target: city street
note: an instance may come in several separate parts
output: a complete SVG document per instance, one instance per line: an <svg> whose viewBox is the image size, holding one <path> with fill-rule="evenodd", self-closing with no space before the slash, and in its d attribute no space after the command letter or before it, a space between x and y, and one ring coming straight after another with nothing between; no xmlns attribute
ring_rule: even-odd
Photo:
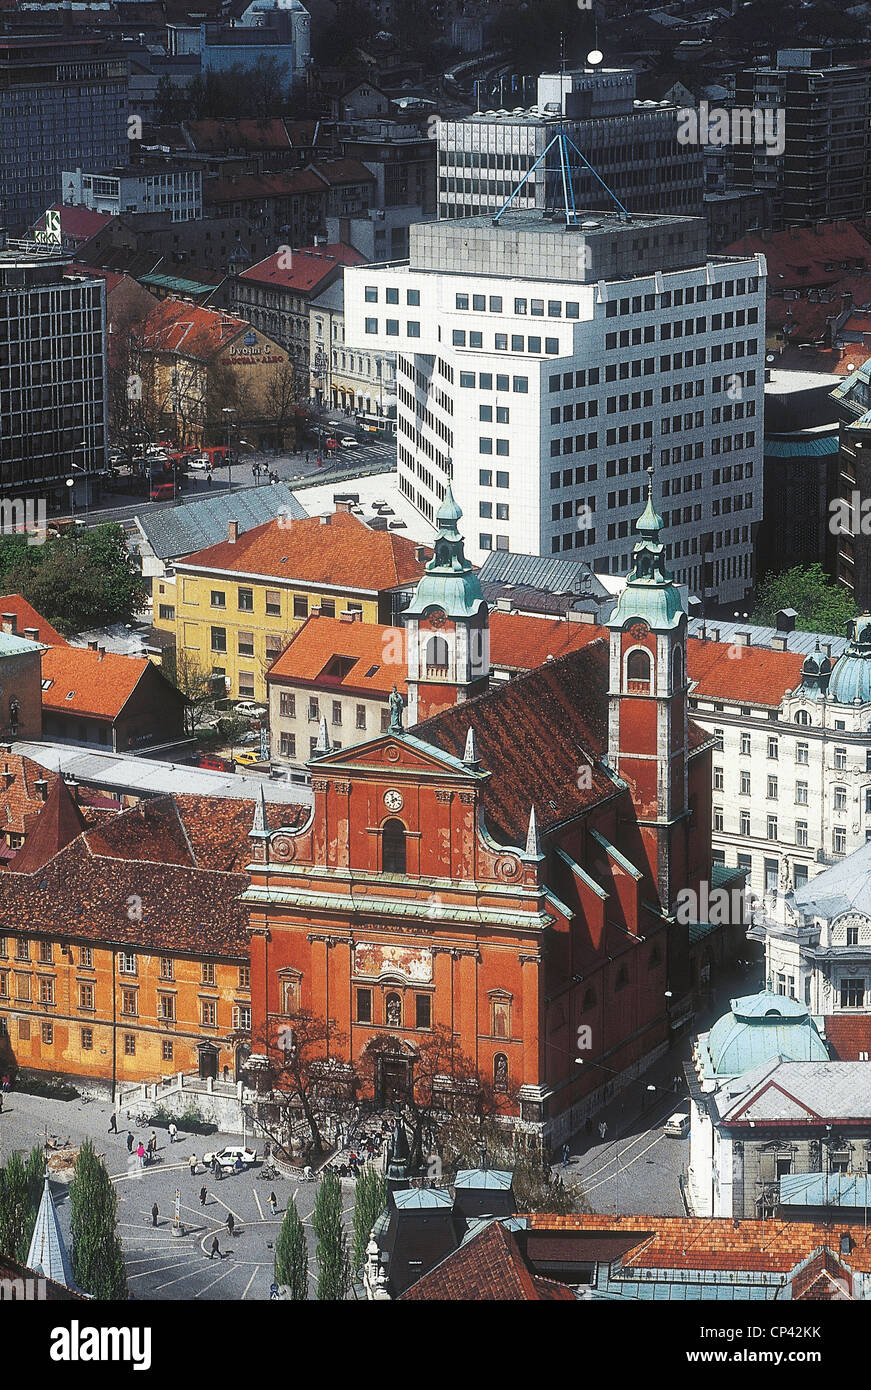
<svg viewBox="0 0 871 1390"><path fill-rule="evenodd" d="M199 1164L196 1176L190 1174L189 1157L241 1142L238 1135L188 1136L180 1129L176 1144L170 1144L166 1130L156 1129L160 1162L143 1170L127 1152L125 1127L119 1121L119 1134L107 1134L111 1111L108 1104L53 1101L12 1091L5 1096L0 1122L0 1164L14 1151L25 1153L51 1136L77 1144L90 1135L114 1180L119 1200L118 1223L131 1295L140 1299L268 1299L273 1276L273 1246L281 1224L288 1196L294 1197L308 1237L311 1295L315 1292L317 1272L311 1219L318 1183L259 1178L259 1167L217 1180ZM52 1189L64 1236L69 1234L68 1186L52 1180ZM354 1199L353 1180L342 1180L349 1243ZM171 1234L176 1189L181 1193L181 1221L186 1233L178 1237ZM209 1257L214 1236L218 1236L222 1259ZM149 1128L134 1127L135 1139L147 1142ZM268 1199L274 1190L278 1212L273 1216ZM231 1237L225 1223L232 1212L235 1231ZM158 1203L158 1226L153 1226L152 1209ZM199 1194L204 1184L208 1194L203 1206Z"/></svg>

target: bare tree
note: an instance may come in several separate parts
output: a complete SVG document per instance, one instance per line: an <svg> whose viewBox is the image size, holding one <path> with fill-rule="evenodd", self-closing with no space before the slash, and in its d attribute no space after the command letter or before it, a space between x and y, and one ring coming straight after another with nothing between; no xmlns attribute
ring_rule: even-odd
<svg viewBox="0 0 871 1390"><path fill-rule="evenodd" d="M333 1025L304 1011L296 1011L280 1024L258 1038L257 1048L268 1057L270 1090L262 1099L260 1123L272 1139L282 1147L295 1112L300 1112L309 1129L312 1153L319 1158L325 1151L319 1118L321 1091L333 1052L342 1053L345 1038Z"/></svg>
<svg viewBox="0 0 871 1390"><path fill-rule="evenodd" d="M285 444L285 431L295 423L295 409L300 402L298 373L289 360L273 367L266 389L264 399L265 415L268 424L276 430L279 444L283 448Z"/></svg>

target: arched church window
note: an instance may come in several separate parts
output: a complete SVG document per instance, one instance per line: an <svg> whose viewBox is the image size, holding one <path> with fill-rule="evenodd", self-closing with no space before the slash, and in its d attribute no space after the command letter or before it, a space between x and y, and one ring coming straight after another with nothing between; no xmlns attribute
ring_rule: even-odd
<svg viewBox="0 0 871 1390"><path fill-rule="evenodd" d="M435 635L428 640L426 648L426 662L427 674L446 674L449 666L449 649L447 640L443 636Z"/></svg>
<svg viewBox="0 0 871 1390"><path fill-rule="evenodd" d="M390 819L384 823L382 834L382 872L387 873L395 873L404 874L406 870L406 834L404 825L398 819Z"/></svg>
<svg viewBox="0 0 871 1390"><path fill-rule="evenodd" d="M635 649L629 652L626 663L626 670L627 688L629 692L641 693L649 692L651 680L651 662L649 653L640 649Z"/></svg>

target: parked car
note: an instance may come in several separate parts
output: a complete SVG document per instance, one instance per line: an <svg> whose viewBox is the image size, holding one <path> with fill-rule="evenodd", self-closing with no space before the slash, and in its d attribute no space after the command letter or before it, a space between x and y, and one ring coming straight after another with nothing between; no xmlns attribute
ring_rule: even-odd
<svg viewBox="0 0 871 1390"><path fill-rule="evenodd" d="M211 461L206 455L199 454L188 457L186 461L188 469L194 471L208 471L212 466Z"/></svg>
<svg viewBox="0 0 871 1390"><path fill-rule="evenodd" d="M171 480L170 482L160 482L151 487L149 496L151 501L165 500L174 498L176 494L176 486Z"/></svg>
<svg viewBox="0 0 871 1390"><path fill-rule="evenodd" d="M663 1127L663 1131L665 1135L672 1137L684 1138L688 1135L690 1128L690 1118L688 1114L684 1112L676 1112L670 1116Z"/></svg>
<svg viewBox="0 0 871 1390"><path fill-rule="evenodd" d="M236 703L235 708L236 713L240 714L253 719L265 717L267 713L266 707L253 702L243 701Z"/></svg>
<svg viewBox="0 0 871 1390"><path fill-rule="evenodd" d="M255 750L251 749L247 749L235 754L234 761L239 765L250 766L261 761L259 749Z"/></svg>
<svg viewBox="0 0 871 1390"><path fill-rule="evenodd" d="M253 1167L258 1161L257 1151L247 1146L228 1146L219 1151L204 1154L202 1161L204 1165L210 1166L214 1160L224 1170L232 1171L238 1159L245 1168Z"/></svg>
<svg viewBox="0 0 871 1390"><path fill-rule="evenodd" d="M260 735L258 731L250 730L241 736L238 742L243 745L257 745L259 748L260 740Z"/></svg>
<svg viewBox="0 0 871 1390"><path fill-rule="evenodd" d="M213 770L228 772L234 772L234 765L230 760L213 753L201 753L197 755L197 765L202 768Z"/></svg>

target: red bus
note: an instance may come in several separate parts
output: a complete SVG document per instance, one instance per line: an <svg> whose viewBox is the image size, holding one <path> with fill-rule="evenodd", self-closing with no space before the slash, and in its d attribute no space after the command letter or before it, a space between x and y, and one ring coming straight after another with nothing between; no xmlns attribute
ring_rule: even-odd
<svg viewBox="0 0 871 1390"><path fill-rule="evenodd" d="M222 446L211 446L203 448L200 452L209 458L213 467L217 467L227 464L229 451L226 445Z"/></svg>

